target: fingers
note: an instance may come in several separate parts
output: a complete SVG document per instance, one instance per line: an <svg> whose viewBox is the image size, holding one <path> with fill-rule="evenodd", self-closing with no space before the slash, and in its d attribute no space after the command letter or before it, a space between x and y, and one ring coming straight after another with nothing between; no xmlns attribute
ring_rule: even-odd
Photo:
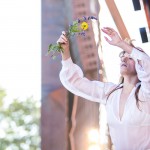
<svg viewBox="0 0 150 150"><path fill-rule="evenodd" d="M105 29L101 29L105 34L110 35L110 32L109 31Z"/></svg>
<svg viewBox="0 0 150 150"><path fill-rule="evenodd" d="M109 27L105 27L103 28L113 32L116 32L113 28Z"/></svg>
<svg viewBox="0 0 150 150"><path fill-rule="evenodd" d="M113 28L107 27L103 27L105 28L101 29L103 32L109 36L111 36L115 34L116 32Z"/></svg>
<svg viewBox="0 0 150 150"><path fill-rule="evenodd" d="M57 44L65 44L68 43L63 40L63 39L59 38L57 41Z"/></svg>
<svg viewBox="0 0 150 150"><path fill-rule="evenodd" d="M64 43L67 43L68 40L66 36L62 34L60 37L60 39L64 41Z"/></svg>
<svg viewBox="0 0 150 150"><path fill-rule="evenodd" d="M57 41L57 43L63 44L67 44L68 42L68 40L66 36L66 33L63 31L61 36L60 37Z"/></svg>
<svg viewBox="0 0 150 150"><path fill-rule="evenodd" d="M66 32L64 31L62 31L62 33L65 37L66 36Z"/></svg>
<svg viewBox="0 0 150 150"><path fill-rule="evenodd" d="M105 36L104 35L105 40L110 44L111 44L111 40L110 40Z"/></svg>

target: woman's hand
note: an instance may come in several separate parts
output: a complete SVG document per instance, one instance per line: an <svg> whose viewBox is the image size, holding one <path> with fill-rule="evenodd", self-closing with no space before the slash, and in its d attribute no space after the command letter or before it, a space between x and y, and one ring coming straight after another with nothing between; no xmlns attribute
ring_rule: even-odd
<svg viewBox="0 0 150 150"><path fill-rule="evenodd" d="M100 29L112 39L110 41L106 36L105 38L108 43L112 45L117 46L124 50L125 51L130 54L132 52L133 46L134 45L129 44L123 40L121 38L117 32L112 28L108 27L104 27L103 29Z"/></svg>
<svg viewBox="0 0 150 150"><path fill-rule="evenodd" d="M61 35L57 41L57 43L59 43L63 49L63 52L61 52L62 56L62 59L65 60L69 58L70 56L69 43L69 41L66 35L65 31L63 31Z"/></svg>
<svg viewBox="0 0 150 150"><path fill-rule="evenodd" d="M120 48L120 44L121 44L123 40L122 40L117 32L112 28L108 27L104 27L103 29L100 29L112 39L110 41L105 35L104 37L106 41L110 44L115 46L119 46Z"/></svg>

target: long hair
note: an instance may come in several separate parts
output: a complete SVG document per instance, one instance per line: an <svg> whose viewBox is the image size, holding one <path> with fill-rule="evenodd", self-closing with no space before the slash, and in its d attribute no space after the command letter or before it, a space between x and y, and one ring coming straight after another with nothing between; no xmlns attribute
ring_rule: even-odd
<svg viewBox="0 0 150 150"><path fill-rule="evenodd" d="M120 77L120 82L115 88L110 91L107 97L107 101L109 97L114 91L115 91L124 87L123 86L122 84L124 83L124 78L122 77ZM140 110L139 106L139 102L140 100L138 96L141 85L141 83L136 89L135 94L136 104L139 110ZM135 40L131 40L127 38L124 40L124 41L133 47L142 52L144 51L140 48L135 47L132 43L132 41L133 41Z"/></svg>
<svg viewBox="0 0 150 150"><path fill-rule="evenodd" d="M122 77L120 77L120 82L115 88L110 91L107 97L107 101L109 97L113 92L114 92L119 89L123 88L123 85L122 85L124 82L124 78ZM141 84L136 88L135 93L136 104L139 110L140 110L139 103L140 100L138 96L141 85Z"/></svg>

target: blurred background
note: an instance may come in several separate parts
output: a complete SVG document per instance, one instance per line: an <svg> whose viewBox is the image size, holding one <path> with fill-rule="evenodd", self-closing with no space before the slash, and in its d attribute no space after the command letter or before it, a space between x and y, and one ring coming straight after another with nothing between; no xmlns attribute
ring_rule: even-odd
<svg viewBox="0 0 150 150"><path fill-rule="evenodd" d="M98 18L98 21L91 21L85 37L71 37L70 44L71 54L74 62L82 68L85 76L91 80L97 80L105 82L111 82L118 83L120 75L119 72L119 65L120 61L118 56L121 49L109 45L105 42L103 34L100 29L106 26L112 27L117 31L123 39L127 38L134 39L133 45L143 48L150 56L150 2L147 0L59 0L28 0L24 1L16 0L1 0L0 3L0 150L84 150L108 150L115 149L112 144L107 125L105 108L100 104L88 101L69 92L63 87L59 79L59 73L61 69L61 57L59 54L54 61L50 56L46 56L47 51L50 43L55 43L63 30L67 31L69 25L72 21L82 17L94 16Z"/></svg>

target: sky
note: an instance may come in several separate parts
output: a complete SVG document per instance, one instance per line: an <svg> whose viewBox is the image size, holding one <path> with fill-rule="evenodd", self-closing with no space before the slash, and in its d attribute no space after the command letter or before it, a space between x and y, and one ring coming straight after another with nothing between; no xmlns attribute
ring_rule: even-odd
<svg viewBox="0 0 150 150"><path fill-rule="evenodd" d="M6 90L8 100L12 100L14 98L25 99L31 96L38 100L41 98L41 0L24 0L26 1L18 0L1 0L0 3L0 86Z"/></svg>

